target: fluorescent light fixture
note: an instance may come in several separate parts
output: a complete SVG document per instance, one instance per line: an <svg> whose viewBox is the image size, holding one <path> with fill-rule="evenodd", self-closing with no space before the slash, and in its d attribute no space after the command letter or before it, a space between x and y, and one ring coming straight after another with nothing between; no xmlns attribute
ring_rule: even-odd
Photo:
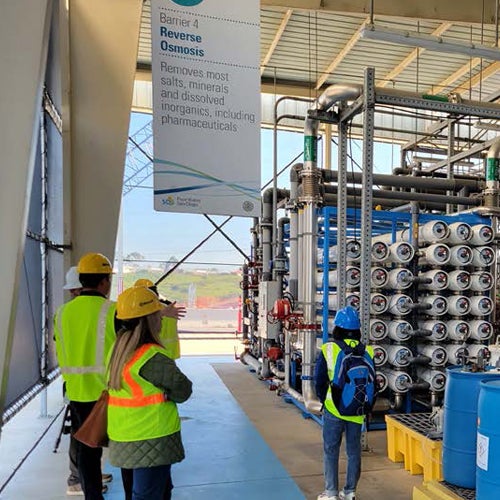
<svg viewBox="0 0 500 500"><path fill-rule="evenodd" d="M387 42L400 45L405 45L424 48L428 50L450 53L454 53L487 59L500 61L500 49L452 40L446 39L440 36L427 35L416 32L397 30L368 24L361 32L361 37L368 39Z"/></svg>

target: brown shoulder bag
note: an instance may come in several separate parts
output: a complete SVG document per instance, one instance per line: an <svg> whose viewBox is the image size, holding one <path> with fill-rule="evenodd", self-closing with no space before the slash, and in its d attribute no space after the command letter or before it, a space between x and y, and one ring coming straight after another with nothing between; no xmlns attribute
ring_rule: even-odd
<svg viewBox="0 0 500 500"><path fill-rule="evenodd" d="M107 411L109 395L107 390L103 390L100 397L95 404L92 410L80 428L75 432L73 437L87 446L96 448L108 446L109 440L107 430Z"/></svg>

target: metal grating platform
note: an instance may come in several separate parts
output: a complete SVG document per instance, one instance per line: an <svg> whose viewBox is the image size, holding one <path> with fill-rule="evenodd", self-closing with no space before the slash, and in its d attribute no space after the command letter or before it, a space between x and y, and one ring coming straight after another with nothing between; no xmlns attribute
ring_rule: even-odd
<svg viewBox="0 0 500 500"><path fill-rule="evenodd" d="M445 481L442 481L441 484L451 491L465 500L475 500L476 498L476 493L474 489L468 489L453 485Z"/></svg>
<svg viewBox="0 0 500 500"><path fill-rule="evenodd" d="M389 416L393 419L418 433L423 435L432 440L438 441L442 439L441 436L435 435L436 429L430 419L431 413L415 413L411 414L390 414Z"/></svg>

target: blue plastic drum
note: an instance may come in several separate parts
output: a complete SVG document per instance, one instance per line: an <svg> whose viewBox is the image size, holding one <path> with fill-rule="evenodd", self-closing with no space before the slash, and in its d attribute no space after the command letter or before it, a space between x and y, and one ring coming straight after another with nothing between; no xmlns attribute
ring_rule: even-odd
<svg viewBox="0 0 500 500"><path fill-rule="evenodd" d="M483 500L500 499L500 429L499 425L500 419L500 380L481 382L478 403L478 421L476 467L476 500Z"/></svg>
<svg viewBox="0 0 500 500"><path fill-rule="evenodd" d="M443 442L443 477L446 482L465 488L475 488L476 482L476 451L478 399L481 381L500 379L500 372L494 371L473 373L469 371L464 371L462 367L447 368L447 378L444 401Z"/></svg>

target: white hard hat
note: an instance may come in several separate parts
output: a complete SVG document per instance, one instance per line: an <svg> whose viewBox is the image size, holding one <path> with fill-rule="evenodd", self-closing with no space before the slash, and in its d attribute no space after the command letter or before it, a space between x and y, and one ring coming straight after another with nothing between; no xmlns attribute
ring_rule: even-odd
<svg viewBox="0 0 500 500"><path fill-rule="evenodd" d="M82 288L82 286L79 279L79 274L76 266L70 267L66 274L66 282L64 286L63 287L64 290L69 290Z"/></svg>

